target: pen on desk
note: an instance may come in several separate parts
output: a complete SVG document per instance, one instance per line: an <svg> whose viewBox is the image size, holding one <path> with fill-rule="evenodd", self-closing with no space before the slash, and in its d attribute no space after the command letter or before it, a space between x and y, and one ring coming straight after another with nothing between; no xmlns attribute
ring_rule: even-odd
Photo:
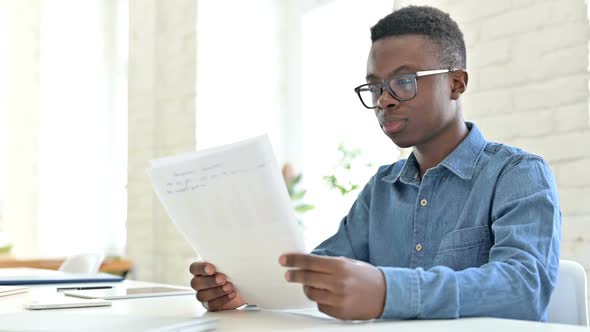
<svg viewBox="0 0 590 332"><path fill-rule="evenodd" d="M110 289L114 287L110 286L90 286L88 287L71 287L57 288L57 290L58 292L66 290L83 290L102 289Z"/></svg>

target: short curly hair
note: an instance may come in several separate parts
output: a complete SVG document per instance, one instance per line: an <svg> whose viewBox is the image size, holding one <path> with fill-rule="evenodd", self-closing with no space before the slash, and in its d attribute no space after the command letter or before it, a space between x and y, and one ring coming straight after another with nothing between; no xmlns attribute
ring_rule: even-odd
<svg viewBox="0 0 590 332"><path fill-rule="evenodd" d="M372 43L385 37L396 36L409 35L413 34L424 35L431 40L439 47L441 64L451 69L466 69L466 49L463 34L454 20L446 13L438 9L427 6L408 6L395 11L378 21L371 29L371 37Z"/></svg>

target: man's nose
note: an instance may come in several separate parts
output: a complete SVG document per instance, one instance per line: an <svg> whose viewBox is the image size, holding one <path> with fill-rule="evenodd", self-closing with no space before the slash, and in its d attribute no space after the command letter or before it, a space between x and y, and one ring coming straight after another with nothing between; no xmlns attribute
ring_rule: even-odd
<svg viewBox="0 0 590 332"><path fill-rule="evenodd" d="M399 106L399 100L398 100L391 95L391 94L385 89L384 88L380 96L377 101L377 104L378 108L384 109L384 110L396 107L398 104Z"/></svg>

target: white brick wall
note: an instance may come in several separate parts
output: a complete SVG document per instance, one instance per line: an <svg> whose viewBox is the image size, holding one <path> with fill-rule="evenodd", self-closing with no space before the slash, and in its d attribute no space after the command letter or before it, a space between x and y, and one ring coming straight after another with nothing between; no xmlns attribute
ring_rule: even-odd
<svg viewBox="0 0 590 332"><path fill-rule="evenodd" d="M133 278L188 286L190 278L188 271L189 263L195 259L195 254L171 223L154 194L145 171L151 159L193 150L195 146L196 48L196 0L130 0L129 101L129 146L127 248L128 257L134 261L135 269Z"/></svg>
<svg viewBox="0 0 590 332"><path fill-rule="evenodd" d="M590 274L590 138L588 60L589 25L587 15L587 6L583 0L560 1L543 0L531 1L515 0L487 1L452 0L446 1L404 1L398 1L398 6L410 4L429 4L449 12L463 30L467 45L467 60L470 82L463 104L467 118L476 122L482 129L487 138L520 147L543 156L549 163L555 173L559 189L563 215L562 258L579 261Z"/></svg>

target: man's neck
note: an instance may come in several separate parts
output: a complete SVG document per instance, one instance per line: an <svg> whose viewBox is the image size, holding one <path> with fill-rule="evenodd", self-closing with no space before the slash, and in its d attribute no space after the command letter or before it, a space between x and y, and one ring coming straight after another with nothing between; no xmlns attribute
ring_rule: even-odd
<svg viewBox="0 0 590 332"><path fill-rule="evenodd" d="M414 146L413 151L419 166L419 176L421 180L428 169L435 167L447 157L463 140L469 133L467 126L463 120L454 123L448 128L446 128L440 133L429 141L419 146Z"/></svg>

